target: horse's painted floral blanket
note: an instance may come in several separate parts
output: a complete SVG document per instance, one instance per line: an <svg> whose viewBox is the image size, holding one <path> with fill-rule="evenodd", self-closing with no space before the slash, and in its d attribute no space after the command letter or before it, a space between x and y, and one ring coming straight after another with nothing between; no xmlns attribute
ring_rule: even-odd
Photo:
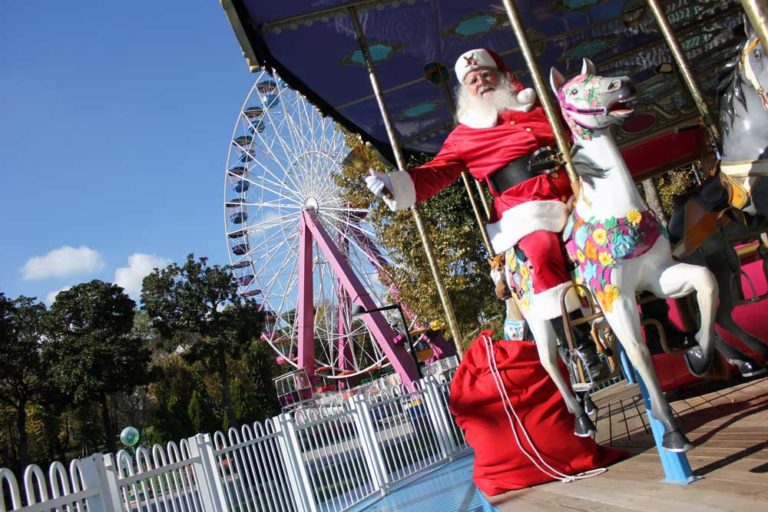
<svg viewBox="0 0 768 512"><path fill-rule="evenodd" d="M650 210L642 211L632 210L624 217L612 217L605 219L583 219L574 211L567 222L563 235L567 252L571 260L577 265L575 276L578 282L592 289L602 308L611 313L613 303L619 296L621 292L613 272L618 260L636 258L647 252L654 244L660 235L667 237L666 231Z"/></svg>

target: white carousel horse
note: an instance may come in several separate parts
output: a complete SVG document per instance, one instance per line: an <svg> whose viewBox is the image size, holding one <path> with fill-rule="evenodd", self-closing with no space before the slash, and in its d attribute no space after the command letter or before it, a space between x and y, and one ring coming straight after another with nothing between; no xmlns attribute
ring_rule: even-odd
<svg viewBox="0 0 768 512"><path fill-rule="evenodd" d="M701 326L695 337L699 344L684 354L689 368L696 375L708 374L712 361L714 345L714 320L718 285L711 273L704 267L674 262L665 233L640 196L610 132L611 126L627 119L632 112L620 103L635 95L627 77L609 78L597 76L591 62L585 58L581 74L568 81L554 68L549 77L574 138L573 152L576 169L582 180L581 192L564 233L567 248L578 266L577 275L595 296L617 338L648 389L653 416L664 425L663 448L675 452L685 452L692 446L680 429L664 396L653 367L650 354L643 341L636 299L637 292L648 291L661 298L678 298L696 291L701 316ZM557 338L550 322L526 317L544 365L562 394L568 408L576 417L576 431L587 416L557 366ZM508 267L505 274L509 280L514 274Z"/></svg>
<svg viewBox="0 0 768 512"><path fill-rule="evenodd" d="M612 125L623 122L633 113L621 103L633 98L634 90L626 77L597 77L593 63L585 58L581 73L568 81L553 67L550 76L551 86L558 96L562 111L574 137L573 155L577 172L582 178L582 189L564 234L569 254L578 266L578 276L596 297L608 322L649 392L652 413L665 427L663 448L680 452L690 450L690 444L682 433L664 396L653 367L650 354L643 341L636 299L636 293L647 291L660 298L679 298L695 291L701 317L700 327L695 336L699 346L688 350L684 356L691 372L699 376L709 373L714 347L714 322L718 288L714 276L705 267L676 262L672 257L670 244L663 229L640 196L610 131Z"/></svg>

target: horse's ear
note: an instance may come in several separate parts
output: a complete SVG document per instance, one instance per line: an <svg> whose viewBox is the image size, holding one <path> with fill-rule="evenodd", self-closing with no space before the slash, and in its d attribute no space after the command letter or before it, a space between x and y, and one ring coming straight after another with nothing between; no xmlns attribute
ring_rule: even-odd
<svg viewBox="0 0 768 512"><path fill-rule="evenodd" d="M582 66L581 75L595 75L596 73L595 66L591 60L587 58L583 58Z"/></svg>
<svg viewBox="0 0 768 512"><path fill-rule="evenodd" d="M746 35L747 39L750 39L754 32L754 30L747 16L743 14L742 19L744 32Z"/></svg>
<svg viewBox="0 0 768 512"><path fill-rule="evenodd" d="M550 84L553 91L557 96L559 91L565 83L565 79L563 75L553 66L550 70Z"/></svg>

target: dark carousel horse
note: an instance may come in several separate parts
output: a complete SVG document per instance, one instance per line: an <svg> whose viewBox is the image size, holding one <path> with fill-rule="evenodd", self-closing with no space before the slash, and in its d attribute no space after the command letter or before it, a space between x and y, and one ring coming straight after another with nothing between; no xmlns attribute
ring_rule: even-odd
<svg viewBox="0 0 768 512"><path fill-rule="evenodd" d="M702 237L697 246L688 248L683 260L706 265L718 280L720 301L716 317L716 324L734 335L766 362L768 358L768 343L747 331L736 323L732 316L733 308L745 297L741 285L741 272L739 258L733 246L734 241L753 240L768 230L768 179L763 179L768 173L768 63L756 34L746 23L747 37L737 57L727 67L728 74L720 100L720 122L722 141L720 173L686 196L672 215L669 225L671 241L689 242L687 229L693 224L686 216L704 218L707 212L718 221L708 223L715 228L708 237ZM715 346L730 362L737 365L742 375L748 377L766 373L766 367L725 342L719 335Z"/></svg>

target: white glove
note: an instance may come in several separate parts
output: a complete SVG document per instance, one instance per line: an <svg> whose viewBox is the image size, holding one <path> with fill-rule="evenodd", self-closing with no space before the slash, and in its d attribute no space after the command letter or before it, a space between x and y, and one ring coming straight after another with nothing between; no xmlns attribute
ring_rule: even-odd
<svg viewBox="0 0 768 512"><path fill-rule="evenodd" d="M368 176L365 179L367 188L377 197L384 198L392 195L392 185L391 180L387 174L379 174L371 169Z"/></svg>
<svg viewBox="0 0 768 512"><path fill-rule="evenodd" d="M517 101L520 103L522 111L526 112L530 111L535 104L536 100L536 94L534 89L530 88L526 88L517 93Z"/></svg>

